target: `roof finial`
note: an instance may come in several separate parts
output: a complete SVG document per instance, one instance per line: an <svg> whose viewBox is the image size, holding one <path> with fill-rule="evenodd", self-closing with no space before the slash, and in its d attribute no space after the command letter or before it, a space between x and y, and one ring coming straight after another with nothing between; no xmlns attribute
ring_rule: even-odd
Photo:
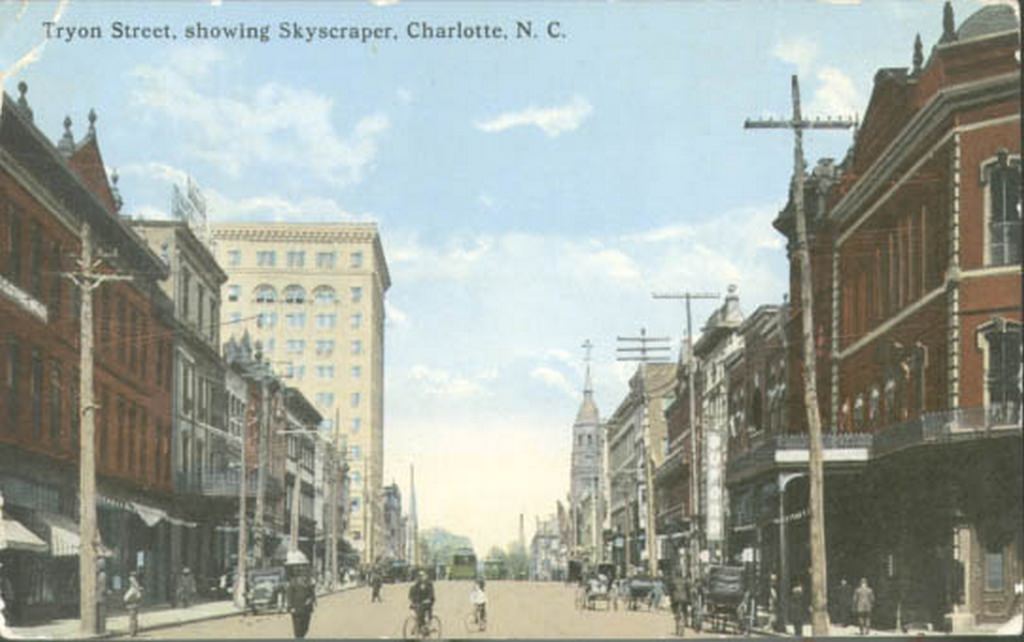
<svg viewBox="0 0 1024 642"><path fill-rule="evenodd" d="M94 109L91 108L88 114L88 123L89 121L88 134L91 135L95 135L95 123L97 119L97 115Z"/></svg>
<svg viewBox="0 0 1024 642"><path fill-rule="evenodd" d="M947 0L944 6L943 13L943 33L939 43L951 42L956 40L954 11L950 0Z"/></svg>
<svg viewBox="0 0 1024 642"><path fill-rule="evenodd" d="M915 38L913 53L913 72L916 76L921 71L923 63L923 49L920 34L918 33Z"/></svg>
<svg viewBox="0 0 1024 642"><path fill-rule="evenodd" d="M33 113L27 102L26 95L28 88L27 83L20 81L17 86L19 93L19 97L16 103L31 122L33 119Z"/></svg>
<svg viewBox="0 0 1024 642"><path fill-rule="evenodd" d="M118 183L119 179L119 175L116 169L114 169L111 178L111 193L113 198L115 209L119 213L123 206L123 200L119 192Z"/></svg>
<svg viewBox="0 0 1024 642"><path fill-rule="evenodd" d="M74 151L74 140L71 129L72 125L72 121L69 116L65 116L63 123L64 129L64 133L57 146L59 151L66 157L71 155Z"/></svg>
<svg viewBox="0 0 1024 642"><path fill-rule="evenodd" d="M591 341L588 338L581 346L585 351L584 359L586 366L584 388L584 394L591 394L593 391L590 370L591 352L593 345Z"/></svg>

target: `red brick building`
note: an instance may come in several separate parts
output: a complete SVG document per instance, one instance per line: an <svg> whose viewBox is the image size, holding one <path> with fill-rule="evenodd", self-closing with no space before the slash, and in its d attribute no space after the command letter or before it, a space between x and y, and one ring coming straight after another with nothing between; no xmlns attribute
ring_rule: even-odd
<svg viewBox="0 0 1024 642"><path fill-rule="evenodd" d="M855 572L868 578L878 593L878 616L883 623L926 622L959 630L977 622L1005 620L1013 611L1013 584L1022 576L1022 532L1021 359L1020 58L1019 20L1010 6L985 7L955 29L951 7L946 5L943 36L926 58L918 42L911 68L880 69L856 142L841 166L821 162L809 178L806 195L815 293L814 325L819 369L818 387L826 444L847 434L870 436L870 458L856 482L866 503L853 501L845 516L865 525L852 561L834 563L842 547L834 546L829 523L829 583L834 586L841 573ZM799 311L796 305L790 323L791 431L805 432L799 353ZM791 260L791 300L799 302L799 271ZM785 210L776 225L792 239L791 212ZM826 479L826 503L835 487Z"/></svg>
<svg viewBox="0 0 1024 642"><path fill-rule="evenodd" d="M22 522L46 544L33 550L0 550L7 571L13 575L16 600L11 609L14 621L78 610L77 464L79 452L79 292L62 273L76 269L81 225L87 223L104 258L103 268L134 275L133 281L106 282L94 294L96 437L99 524L104 545L109 551L107 574L113 590L124 584L128 570L142 569L151 596L158 600L166 587L167 561L163 555L171 491L170 442L171 341L170 302L155 282L166 275L166 267L119 217L120 198L107 178L97 142L94 114L90 115L87 135L78 143L73 140L70 120L66 120L64 137L56 147L35 127L22 84L17 102L5 93L0 114L0 491L5 497L4 517Z"/></svg>

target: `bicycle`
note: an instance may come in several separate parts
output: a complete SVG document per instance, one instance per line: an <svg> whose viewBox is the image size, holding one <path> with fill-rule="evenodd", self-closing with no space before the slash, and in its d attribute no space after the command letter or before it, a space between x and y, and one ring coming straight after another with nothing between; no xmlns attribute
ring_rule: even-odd
<svg viewBox="0 0 1024 642"><path fill-rule="evenodd" d="M442 635L442 624L440 618L433 614L428 618L424 618L423 624L421 625L417 614L413 608L414 612L408 616L403 626L403 639L407 640L424 639L440 639Z"/></svg>
<svg viewBox="0 0 1024 642"><path fill-rule="evenodd" d="M481 605L474 606L473 611L467 614L464 621L467 633L480 632L486 631L487 627L486 613Z"/></svg>

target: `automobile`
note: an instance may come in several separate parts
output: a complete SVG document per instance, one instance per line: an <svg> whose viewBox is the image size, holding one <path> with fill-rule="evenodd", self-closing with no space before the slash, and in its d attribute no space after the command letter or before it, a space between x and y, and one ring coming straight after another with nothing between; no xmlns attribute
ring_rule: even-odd
<svg viewBox="0 0 1024 642"><path fill-rule="evenodd" d="M250 613L255 614L261 611L270 611L275 610L282 613L285 609L285 588L288 581L284 567L274 567L250 572L248 576L246 599L246 608Z"/></svg>

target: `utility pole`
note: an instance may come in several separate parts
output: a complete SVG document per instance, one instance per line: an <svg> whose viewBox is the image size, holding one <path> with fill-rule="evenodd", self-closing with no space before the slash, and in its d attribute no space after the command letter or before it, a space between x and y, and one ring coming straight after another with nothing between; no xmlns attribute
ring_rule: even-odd
<svg viewBox="0 0 1024 642"><path fill-rule="evenodd" d="M267 364L261 378L261 400L262 410L260 420L260 431L258 443L257 483L254 522L254 561L256 568L262 568L265 544L264 537L265 497L267 444L270 433L271 408L269 380L271 376L269 366Z"/></svg>
<svg viewBox="0 0 1024 642"><path fill-rule="evenodd" d="M641 399L642 407L644 448L642 454L646 493L645 537L648 560L648 569L652 577L656 577L658 573L656 554L656 542L654 502L653 467L650 420L648 408L648 397L646 367L649 362L659 362L664 363L668 361L668 353L671 349L669 345L670 337L648 337L645 328L641 328L640 337L617 337L618 341L626 346L617 348L617 361L639 361L642 393Z"/></svg>
<svg viewBox="0 0 1024 642"><path fill-rule="evenodd" d="M97 273L101 260L94 257L92 234L89 224L83 220L80 233L81 255L77 271L63 274L78 286L80 293L80 407L79 518L80 631L85 637L99 633L97 606L97 560L100 543L96 512L95 412L93 376L94 372L94 354L93 291L107 281L127 281L133 278L129 275Z"/></svg>
<svg viewBox="0 0 1024 642"><path fill-rule="evenodd" d="M248 476L247 447L247 438L250 423L256 424L259 417L253 417L253 422L247 417L243 417L242 427L240 465L239 518L238 557L235 585L234 600L237 606L243 608L245 604L247 569L248 541L247 514Z"/></svg>
<svg viewBox="0 0 1024 642"><path fill-rule="evenodd" d="M302 444L297 442L295 450L296 454L292 494L289 536L289 552L295 552L299 551L299 535L301 492ZM315 528L314 530L314 549L315 547ZM302 437L294 437L298 440Z"/></svg>
<svg viewBox="0 0 1024 642"><path fill-rule="evenodd" d="M800 269L801 320L803 350L804 402L808 425L809 449L811 585L812 607L812 633L816 636L828 635L827 593L827 575L824 512L824 482L821 425L816 386L816 357L814 341L812 280L804 206L804 178L803 129L847 129L856 126L856 120L844 118L809 121L802 118L798 78L793 74L791 81L793 115L790 121L762 120L747 120L743 126L747 129L774 128L791 129L794 134L794 175L793 198L797 238L795 247Z"/></svg>
<svg viewBox="0 0 1024 642"><path fill-rule="evenodd" d="M676 293L651 293L654 299L668 299L685 300L686 306L687 336L687 377L688 399L688 424L690 435L690 465L689 500L690 504L689 569L691 580L699 577L700 571L699 563L700 537L699 491L698 446L695 412L695 364L693 346L691 300L717 300L721 296L716 293L695 293L687 291Z"/></svg>

